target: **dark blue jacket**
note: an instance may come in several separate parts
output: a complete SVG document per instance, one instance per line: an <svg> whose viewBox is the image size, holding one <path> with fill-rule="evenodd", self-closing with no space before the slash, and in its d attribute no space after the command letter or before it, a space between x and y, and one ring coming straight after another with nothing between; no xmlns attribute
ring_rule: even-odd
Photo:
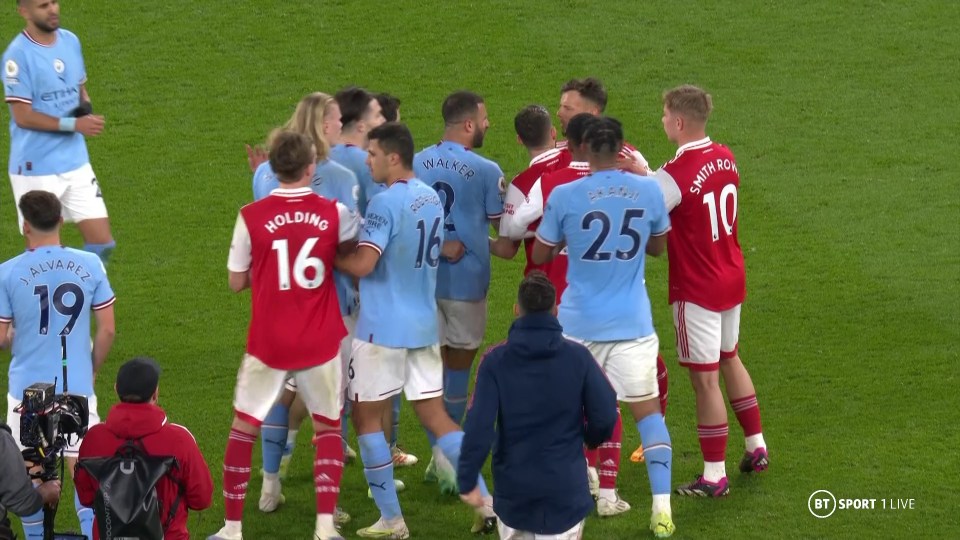
<svg viewBox="0 0 960 540"><path fill-rule="evenodd" d="M466 418L457 479L462 494L476 488L478 474L493 443L494 509L502 521L514 529L541 534L556 534L567 531L585 518L595 506L589 491L583 445L597 446L611 437L616 420L616 394L587 348L563 338L561 325L555 317L545 312L520 317L512 325L506 342L489 350L480 363L472 402Z"/></svg>

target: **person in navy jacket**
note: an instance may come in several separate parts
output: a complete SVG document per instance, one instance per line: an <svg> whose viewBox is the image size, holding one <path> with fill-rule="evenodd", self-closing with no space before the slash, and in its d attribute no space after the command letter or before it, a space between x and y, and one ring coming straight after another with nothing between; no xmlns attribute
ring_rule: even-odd
<svg viewBox="0 0 960 540"><path fill-rule="evenodd" d="M524 539L546 534L559 539L576 539L581 537L585 518L595 507L589 491L583 446L596 447L611 436L616 420L616 394L587 348L563 338L563 330L556 317L556 291L544 272L533 271L521 282L515 312L518 317L511 327L506 341L491 348L481 360L471 405L466 418L458 472L458 482L462 500L475 507L483 504L477 485L477 477L493 444L494 509L499 518L501 539Z"/></svg>

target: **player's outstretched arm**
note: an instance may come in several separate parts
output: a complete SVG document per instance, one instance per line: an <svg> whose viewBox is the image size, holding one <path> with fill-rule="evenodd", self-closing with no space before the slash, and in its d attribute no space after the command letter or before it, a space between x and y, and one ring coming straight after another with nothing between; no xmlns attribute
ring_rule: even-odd
<svg viewBox="0 0 960 540"><path fill-rule="evenodd" d="M550 245L544 242L537 236L531 254L531 258L534 263L538 265L547 263L556 257L564 247L564 242L556 245Z"/></svg>
<svg viewBox="0 0 960 540"><path fill-rule="evenodd" d="M657 257L663 254L666 249L667 241L667 233L654 236L651 236L648 241L645 250L646 254Z"/></svg>
<svg viewBox="0 0 960 540"><path fill-rule="evenodd" d="M10 345L9 333L11 324L8 322L0 322L0 350L3 350L9 347Z"/></svg>
<svg viewBox="0 0 960 540"><path fill-rule="evenodd" d="M335 262L335 266L338 270L359 278L365 277L373 271L381 255L379 248L369 243L362 243L353 253L346 255L338 255Z"/></svg>
<svg viewBox="0 0 960 540"><path fill-rule="evenodd" d="M489 238L490 248L491 254L501 259L511 260L515 257L519 249L520 241L511 239L504 236L501 236L497 238Z"/></svg>
<svg viewBox="0 0 960 540"><path fill-rule="evenodd" d="M94 311L96 326L96 331L93 348L94 374L98 373L100 368L105 362L108 355L113 344L115 336L115 324L114 307L112 304L108 306Z"/></svg>
<svg viewBox="0 0 960 540"><path fill-rule="evenodd" d="M11 111L14 121L19 128L53 132L79 132L86 136L95 136L102 132L104 125L104 117L97 115L89 115L78 118L69 117L63 118L58 118L33 110L32 105L28 103L18 102L11 102Z"/></svg>

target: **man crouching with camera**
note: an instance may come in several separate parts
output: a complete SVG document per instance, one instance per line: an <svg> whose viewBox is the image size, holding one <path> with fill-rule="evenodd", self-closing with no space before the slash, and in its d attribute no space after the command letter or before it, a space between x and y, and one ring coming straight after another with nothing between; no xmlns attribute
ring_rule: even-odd
<svg viewBox="0 0 960 540"><path fill-rule="evenodd" d="M34 463L41 465L43 479L53 479L61 450L68 469L73 472L81 437L88 425L99 423L94 385L95 375L106 359L114 339L114 295L98 255L61 246L60 231L63 222L61 201L51 192L33 190L24 194L17 203L24 220L22 232L26 238L28 250L0 265L0 348L9 345L11 324L15 325L7 395L7 421L15 439ZM44 533L44 517L38 513L22 519L26 538L41 538ZM81 531L90 538L93 524L93 512L74 499ZM91 351L91 312L97 322Z"/></svg>
<svg viewBox="0 0 960 540"><path fill-rule="evenodd" d="M21 516L28 516L39 512L44 505L53 506L59 501L61 486L59 480L48 481L41 484L35 489L25 469L17 442L12 436L8 426L0 421L0 540L9 540L15 538L7 515L8 511Z"/></svg>

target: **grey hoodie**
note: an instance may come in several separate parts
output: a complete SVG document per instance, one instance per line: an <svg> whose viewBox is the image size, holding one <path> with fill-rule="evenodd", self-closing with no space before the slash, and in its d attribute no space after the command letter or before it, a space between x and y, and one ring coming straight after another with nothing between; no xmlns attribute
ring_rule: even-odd
<svg viewBox="0 0 960 540"><path fill-rule="evenodd" d="M43 505L43 500L33 487L32 483L27 474L19 447L5 424L0 423L0 521L4 518L8 510L19 516L31 515L41 509Z"/></svg>

